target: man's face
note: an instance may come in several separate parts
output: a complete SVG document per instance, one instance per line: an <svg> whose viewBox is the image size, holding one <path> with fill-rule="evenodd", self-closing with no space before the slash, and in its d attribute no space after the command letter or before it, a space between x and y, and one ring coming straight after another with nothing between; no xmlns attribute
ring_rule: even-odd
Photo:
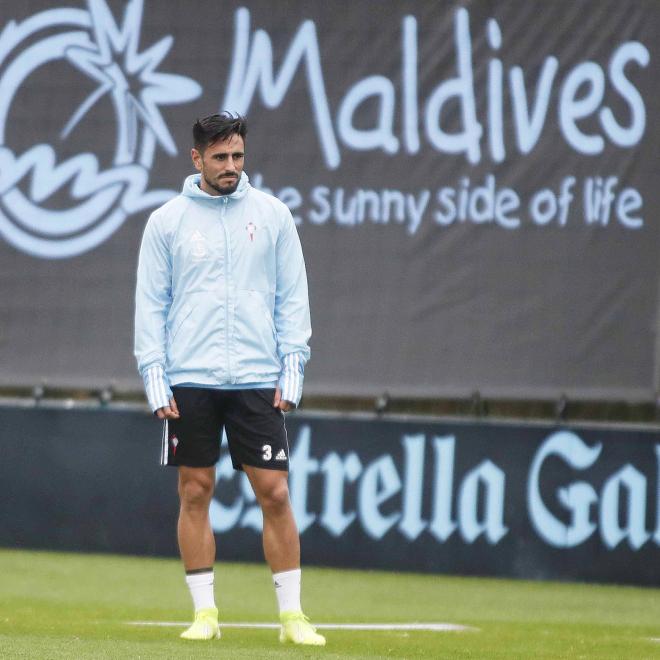
<svg viewBox="0 0 660 660"><path fill-rule="evenodd" d="M244 141L242 137L234 133L228 139L223 141L219 140L209 145L201 152L193 147L191 154L194 165L201 174L200 189L213 196L232 194L237 188L244 164Z"/></svg>

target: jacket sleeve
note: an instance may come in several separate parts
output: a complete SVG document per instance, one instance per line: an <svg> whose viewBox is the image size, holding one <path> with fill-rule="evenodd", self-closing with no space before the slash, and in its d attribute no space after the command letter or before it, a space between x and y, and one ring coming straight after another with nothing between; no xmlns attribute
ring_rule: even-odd
<svg viewBox="0 0 660 660"><path fill-rule="evenodd" d="M168 405L172 394L165 372L166 356L166 321L172 300L171 285L171 257L166 238L156 216L152 214L145 228L140 249L137 274L135 318L135 355L140 373L143 379L146 393L152 411Z"/></svg>
<svg viewBox="0 0 660 660"><path fill-rule="evenodd" d="M294 221L288 209L284 209L283 226L277 241L276 268L277 266L274 318L278 342L278 352L282 365L282 369L279 381L282 398L297 406L302 395L304 368L310 356L309 340L311 336L311 325L306 272L302 249Z"/></svg>

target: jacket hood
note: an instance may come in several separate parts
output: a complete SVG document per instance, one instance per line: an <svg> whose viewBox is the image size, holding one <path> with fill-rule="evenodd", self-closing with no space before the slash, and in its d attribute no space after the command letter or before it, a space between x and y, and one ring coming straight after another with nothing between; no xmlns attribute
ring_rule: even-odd
<svg viewBox="0 0 660 660"><path fill-rule="evenodd" d="M225 198L232 200L238 200L243 198L247 193L250 187L249 178L245 172L242 172L239 181L237 189L232 193L228 195L209 195L200 188L201 174L197 173L188 176L184 181L182 192L183 196L191 197L199 199L218 200Z"/></svg>

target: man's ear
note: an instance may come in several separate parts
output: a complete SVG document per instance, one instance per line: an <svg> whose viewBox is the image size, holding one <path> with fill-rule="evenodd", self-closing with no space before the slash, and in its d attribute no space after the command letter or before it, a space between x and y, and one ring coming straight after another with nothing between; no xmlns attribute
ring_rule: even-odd
<svg viewBox="0 0 660 660"><path fill-rule="evenodd" d="M194 165L197 170L200 171L202 170L202 154L195 148L191 148L191 158Z"/></svg>

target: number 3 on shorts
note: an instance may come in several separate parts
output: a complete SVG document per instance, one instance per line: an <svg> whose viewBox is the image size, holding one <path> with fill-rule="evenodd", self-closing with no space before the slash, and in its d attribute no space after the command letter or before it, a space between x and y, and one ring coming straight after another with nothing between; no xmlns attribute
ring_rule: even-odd
<svg viewBox="0 0 660 660"><path fill-rule="evenodd" d="M272 457L272 450L271 445L266 444L262 446L262 457L264 461L270 461Z"/></svg>

